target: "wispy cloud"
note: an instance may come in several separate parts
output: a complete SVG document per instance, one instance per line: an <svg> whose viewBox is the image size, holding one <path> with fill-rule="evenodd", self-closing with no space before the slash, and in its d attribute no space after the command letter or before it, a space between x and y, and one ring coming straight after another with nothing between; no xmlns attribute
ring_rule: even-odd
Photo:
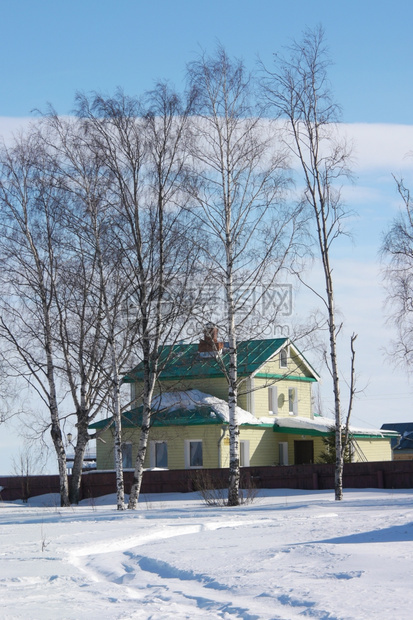
<svg viewBox="0 0 413 620"><path fill-rule="evenodd" d="M22 117L6 117L0 116L0 139L3 139L6 143L12 140L13 136L26 129L33 120L32 118Z"/></svg>
<svg viewBox="0 0 413 620"><path fill-rule="evenodd" d="M376 169L385 170L397 174L401 171L413 169L413 125L373 124L364 124L342 124L340 133L350 140L354 147L354 155L355 171Z"/></svg>

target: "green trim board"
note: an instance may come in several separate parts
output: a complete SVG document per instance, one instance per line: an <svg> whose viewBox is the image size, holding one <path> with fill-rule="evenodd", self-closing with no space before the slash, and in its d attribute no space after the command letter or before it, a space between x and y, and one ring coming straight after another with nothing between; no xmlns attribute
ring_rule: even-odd
<svg viewBox="0 0 413 620"><path fill-rule="evenodd" d="M279 380L293 380L301 382L316 382L317 380L316 378L286 374L262 373L258 373L254 375L254 378L270 379Z"/></svg>
<svg viewBox="0 0 413 620"><path fill-rule="evenodd" d="M290 343L292 347L297 353L305 362L308 367L313 373L316 378L317 381L320 380L320 376L315 370L311 364L308 361L304 355L293 342Z"/></svg>
<svg viewBox="0 0 413 620"><path fill-rule="evenodd" d="M320 437L329 435L332 431L324 431L313 429L307 428L285 427L281 427L274 423L273 427L273 431L276 433L290 434L295 435L301 435L318 436ZM383 433L379 435L366 433L356 432L354 433L350 432L351 438L360 439L387 440L393 436L386 433Z"/></svg>
<svg viewBox="0 0 413 620"><path fill-rule="evenodd" d="M277 433L296 435L300 435L319 436L319 437L326 436L330 434L330 432L316 430L314 429L302 428L280 427L275 422L272 427L274 432Z"/></svg>
<svg viewBox="0 0 413 620"><path fill-rule="evenodd" d="M265 423L257 424L247 423L246 423L238 425L242 428L263 429L273 429L274 425L273 423Z"/></svg>
<svg viewBox="0 0 413 620"><path fill-rule="evenodd" d="M355 433L350 433L350 437L352 438L359 439L364 439L383 440L387 440L391 438L391 436L386 434L378 435L369 434Z"/></svg>

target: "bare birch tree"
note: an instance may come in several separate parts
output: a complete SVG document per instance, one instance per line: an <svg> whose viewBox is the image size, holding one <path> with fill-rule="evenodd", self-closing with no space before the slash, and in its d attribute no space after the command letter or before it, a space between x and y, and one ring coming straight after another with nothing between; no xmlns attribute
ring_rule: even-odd
<svg viewBox="0 0 413 620"><path fill-rule="evenodd" d="M259 285L271 286L286 263L298 224L297 213L287 212L282 208L282 197L285 184L285 159L283 153L275 148L275 128L271 121L262 119L253 104L253 79L240 60L231 60L223 48L219 47L214 56L203 55L189 66L188 74L189 82L197 96L194 132L197 136L193 146L194 183L192 190L197 206L194 211L209 243L205 248L207 256L206 262L210 276L217 286L223 284L224 294L222 327L229 344L229 368L223 368L228 384L230 452L228 506L239 505L239 425L237 417L237 403L239 387L237 353L237 342L244 324L262 300L262 293L254 298Z"/></svg>
<svg viewBox="0 0 413 620"><path fill-rule="evenodd" d="M342 440L342 400L340 389L339 365L337 355L337 336L342 324L337 324L333 271L331 260L332 247L336 239L345 232L344 223L349 214L341 199L340 180L350 177L349 165L350 153L346 142L338 138L337 125L340 107L333 101L328 79L329 59L325 45L323 29L305 31L302 41L293 43L287 57L275 55L275 70L266 70L263 81L265 97L271 109L285 121L286 143L302 170L304 186L302 201L312 212L316 239L321 259L325 285L325 295L317 294L326 309L329 338L329 368L333 384L335 426L336 432L335 500L342 500L342 480L344 447ZM347 420L348 424L355 387L352 380ZM354 353L351 355L351 375L354 380ZM351 340L352 352L355 338L354 333Z"/></svg>
<svg viewBox="0 0 413 620"><path fill-rule="evenodd" d="M60 119L51 113L39 127L33 128L27 138L10 151L5 150L3 158L2 212L5 225L2 240L3 282L2 335L8 346L8 374L23 374L47 404L50 411L52 436L58 451L60 473L67 483L64 449L63 429L74 419L77 433L74 448L75 455L68 493L70 503L78 503L85 448L91 437L87 428L99 412L117 411L120 426L119 392L121 379L119 367L131 356L130 331L121 320L126 296L126 285L120 275L119 261L111 230L111 220L107 213L108 184L93 151L88 149L78 122ZM123 507L123 472L118 477L122 482L118 507ZM47 382L44 376L43 355L48 359ZM113 370L115 345L120 351ZM22 252L23 241L29 250ZM65 407L57 407L63 401Z"/></svg>
<svg viewBox="0 0 413 620"><path fill-rule="evenodd" d="M112 203L117 211L117 242L122 251L125 268L124 274L130 295L129 303L134 305L136 313L137 341L136 352L141 358L143 366L143 388L142 392L143 416L134 475L128 508L136 509L142 480L143 468L152 416L152 398L157 380L162 369L160 362L163 345L172 343L178 336L185 319L186 309L185 291L194 265L193 253L196 248L189 238L189 234L195 235L195 231L191 230L185 203L187 199L181 188L185 178L190 105L182 105L179 97L162 83L148 96L144 109L140 102L119 92L112 99L97 95L91 100L83 96L78 96L78 114L85 122L96 149L112 179Z"/></svg>
<svg viewBox="0 0 413 620"><path fill-rule="evenodd" d="M23 412L21 400L19 397L19 393L21 386L17 377L8 374L9 366L5 358L3 360L3 353L0 353L0 424L4 423L14 417L19 415Z"/></svg>
<svg viewBox="0 0 413 620"><path fill-rule="evenodd" d="M86 445L91 438L88 427L99 411L106 410L112 414L115 427L115 462L118 509L124 509L121 426L121 372L126 370L133 351L135 329L124 320L128 288L121 251L118 246L116 232L118 213L111 203L111 184L104 165L96 151L92 135L88 135L82 119L62 119L52 112L43 121L43 137L52 153L65 200L64 225L66 232L66 245L71 258L66 267L64 277L66 294L59 304L60 346L63 353L63 374L69 386L77 417L77 436L72 480L80 481L79 474Z"/></svg>
<svg viewBox="0 0 413 620"><path fill-rule="evenodd" d="M53 335L54 324L56 316L55 293L58 278L57 265L59 258L58 240L59 234L60 204L58 190L46 181L42 172L46 157L35 133L25 139L21 138L10 148L3 147L0 156L0 211L2 224L0 237L1 295L0 333L5 347L4 356L12 373L22 376L36 392L50 413L50 431L57 457L60 482L61 506L70 506L65 448L60 421L58 385L58 362Z"/></svg>
<svg viewBox="0 0 413 620"><path fill-rule="evenodd" d="M384 279L388 292L387 305L390 311L390 319L396 329L396 338L392 345L391 354L409 373L413 366L413 306L412 302L413 296L413 208L411 194L403 179L395 179L399 194L402 200L402 209L389 228L383 239L381 250L386 263L384 269Z"/></svg>

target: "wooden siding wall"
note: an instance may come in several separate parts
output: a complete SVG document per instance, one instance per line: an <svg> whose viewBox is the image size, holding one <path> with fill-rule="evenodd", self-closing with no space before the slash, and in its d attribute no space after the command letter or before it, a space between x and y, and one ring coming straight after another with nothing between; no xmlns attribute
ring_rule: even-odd
<svg viewBox="0 0 413 620"><path fill-rule="evenodd" d="M312 417L312 383L304 381L280 380L275 382L261 378L254 378L254 385L256 389L254 394L255 406L255 417L269 417L268 396L268 387L273 386L277 388L278 406L278 416L289 417L289 404L288 389L292 387L297 388L297 396L298 400L297 411L297 416L309 418Z"/></svg>
<svg viewBox="0 0 413 620"><path fill-rule="evenodd" d="M239 441L249 441L249 450L250 466L269 465L273 465L277 464L275 451L274 432L271 428L259 429L255 428L253 429L242 427L240 429ZM222 443L222 467L229 467L229 437L228 430Z"/></svg>
<svg viewBox="0 0 413 620"><path fill-rule="evenodd" d="M168 469L175 469L184 468L184 445L185 439L201 439L203 443L204 467L209 468L218 467L219 460L218 445L222 432L220 426L195 426L189 427L151 428L149 440L168 441ZM288 442L288 464L294 464L294 441L302 436L276 433L270 428L261 429L241 427L239 439L249 441L250 466L268 466L279 465L279 442ZM105 442L97 441L97 463L99 469L114 469L113 435L109 430L102 434L102 438ZM136 456L140 430L125 428L122 436L123 442L132 441L132 458L134 463ZM228 429L221 443L221 467L228 467L229 463ZM323 448L321 437L303 437L314 440L314 455L316 461ZM145 467L150 468L149 448L145 460Z"/></svg>
<svg viewBox="0 0 413 620"><path fill-rule="evenodd" d="M357 439L356 442L362 453L361 454L356 450L354 454L353 462L361 462L364 460L363 456L369 461L373 461L392 460L392 452L390 439L373 440L371 439Z"/></svg>
<svg viewBox="0 0 413 620"><path fill-rule="evenodd" d="M227 467L229 463L229 452L228 429L221 441L222 429L221 425L213 426L182 426L151 428L149 440L168 441L168 469L180 469L185 467L185 439L202 440L203 444L203 459L205 468L215 468L219 466L219 445L221 449L221 467ZM249 441L249 448L250 466L268 466L279 465L280 443L288 443L288 465L294 464L295 454L295 441L306 440L314 441L314 462L317 463L324 448L322 438L308 435L280 433L274 433L272 428L256 428L241 427L239 439ZM392 460L392 455L390 439L358 439L357 443L362 453L358 451L354 452L353 462ZM102 439L106 442L97 441L97 463L99 469L114 469L113 439L112 432L108 430L102 434ZM123 428L123 442L132 442L132 458L134 464L140 434L139 429ZM150 468L150 449L148 449L145 462L145 467Z"/></svg>
<svg viewBox="0 0 413 620"><path fill-rule="evenodd" d="M308 375L305 367L298 356L294 354L294 353L290 347L290 354L287 359L287 367L281 367L280 364L279 353L270 360L260 369L259 373L268 373L281 374L288 373L297 376L303 377Z"/></svg>
<svg viewBox="0 0 413 620"><path fill-rule="evenodd" d="M152 427L150 431L149 441L166 441L168 453L168 469L185 469L185 440L201 440L203 444L203 468L215 468L218 464L218 444L221 433L221 426L201 426ZM99 469L114 469L113 437L110 430L102 434L102 438L105 442L97 441L97 462ZM140 433L140 429L124 428L122 434L122 442L132 442L132 464L136 459ZM150 445L148 445L144 464L144 468L150 468Z"/></svg>

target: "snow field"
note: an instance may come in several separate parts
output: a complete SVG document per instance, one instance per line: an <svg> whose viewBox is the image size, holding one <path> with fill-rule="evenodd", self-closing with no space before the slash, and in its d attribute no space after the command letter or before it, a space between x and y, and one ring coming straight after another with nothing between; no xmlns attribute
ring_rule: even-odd
<svg viewBox="0 0 413 620"><path fill-rule="evenodd" d="M407 593L413 585L413 491L388 491L362 490L346 491L343 502L335 502L332 491L307 492L288 490L263 490L252 505L233 508L207 508L196 494L167 494L142 497L137 511L116 512L114 495L68 509L52 506L57 497L34 498L30 504L0 503L0 618L40 620L63 619L194 619L291 619L307 617L323 619L386 620L397 614L398 619L411 619Z"/></svg>

